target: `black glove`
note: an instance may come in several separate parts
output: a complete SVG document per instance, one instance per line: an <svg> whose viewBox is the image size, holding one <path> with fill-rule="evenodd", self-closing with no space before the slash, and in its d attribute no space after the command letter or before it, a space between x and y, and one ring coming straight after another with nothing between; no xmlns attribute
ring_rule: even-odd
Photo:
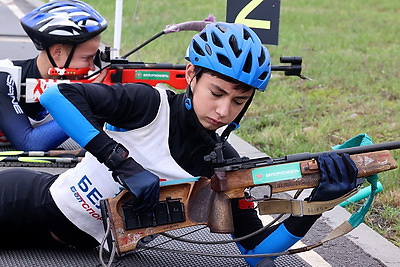
<svg viewBox="0 0 400 267"><path fill-rule="evenodd" d="M312 201L322 201L331 200L342 196L350 191L356 187L357 183L357 178L358 170L355 164L348 154L346 152L341 156L333 152L323 154L317 158L317 160L321 177L318 186L314 188L310 195L309 200Z"/></svg>
<svg viewBox="0 0 400 267"><path fill-rule="evenodd" d="M146 170L139 164L130 157L126 159L113 170L112 174L115 180L121 184L133 194L134 194L136 198L134 202L135 208L137 210L150 210L154 208L157 204L159 199L160 191L159 181L159 177L152 173Z"/></svg>

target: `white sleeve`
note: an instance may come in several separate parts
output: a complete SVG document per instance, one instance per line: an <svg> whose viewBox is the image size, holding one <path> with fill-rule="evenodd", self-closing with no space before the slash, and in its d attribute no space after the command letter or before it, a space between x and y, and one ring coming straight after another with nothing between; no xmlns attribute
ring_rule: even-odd
<svg viewBox="0 0 400 267"><path fill-rule="evenodd" d="M0 71L9 73L13 79L16 85L17 94L17 98L20 99L21 85L21 76L22 68L19 66L14 66L13 62L9 59L2 59L4 60L0 60Z"/></svg>

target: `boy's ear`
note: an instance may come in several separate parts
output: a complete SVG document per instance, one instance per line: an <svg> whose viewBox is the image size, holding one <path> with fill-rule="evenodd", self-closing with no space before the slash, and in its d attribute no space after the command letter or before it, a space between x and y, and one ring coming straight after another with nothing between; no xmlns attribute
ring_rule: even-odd
<svg viewBox="0 0 400 267"><path fill-rule="evenodd" d="M63 45L61 44L56 44L52 45L49 49L51 55L55 60L61 57L62 52L63 48Z"/></svg>
<svg viewBox="0 0 400 267"><path fill-rule="evenodd" d="M192 63L188 63L186 67L185 77L188 84L190 84L190 83L193 79L193 78L195 75L194 65Z"/></svg>
<svg viewBox="0 0 400 267"><path fill-rule="evenodd" d="M60 44L55 44L50 47L49 46L49 51L51 56L58 67L62 67L64 63L62 61L61 63L63 53L64 53L65 48L64 45Z"/></svg>

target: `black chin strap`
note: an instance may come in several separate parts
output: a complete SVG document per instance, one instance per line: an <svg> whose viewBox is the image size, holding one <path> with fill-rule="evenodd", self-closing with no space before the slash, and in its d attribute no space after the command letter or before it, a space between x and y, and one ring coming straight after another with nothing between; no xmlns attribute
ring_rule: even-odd
<svg viewBox="0 0 400 267"><path fill-rule="evenodd" d="M73 56L74 53L76 49L76 45L74 45L71 50L65 63L63 68L68 68L72 60ZM58 67L53 58L51 55L49 48L46 49L47 56L50 62L54 68L58 68Z"/></svg>
<svg viewBox="0 0 400 267"><path fill-rule="evenodd" d="M74 53L76 49L76 45L74 45L71 50L66 61L64 65L64 68L68 68L72 59Z"/></svg>
<svg viewBox="0 0 400 267"><path fill-rule="evenodd" d="M226 127L221 136L222 141L225 142L229 136L232 131L236 129L240 126L240 122L244 115L248 109L253 99L256 90L254 89L252 94L248 100L247 101L245 105L236 118Z"/></svg>
<svg viewBox="0 0 400 267"><path fill-rule="evenodd" d="M51 55L49 48L46 48L46 50L47 56L50 62L55 69L57 66L52 56Z"/></svg>
<svg viewBox="0 0 400 267"><path fill-rule="evenodd" d="M223 150L224 144L232 131L238 128L239 126L240 121L243 117L251 103L256 91L255 89L252 94L241 111L235 119L229 124L227 126L221 135L221 141L216 143L215 146L214 151L204 157L204 160L212 163L218 165L223 164L225 161L223 153Z"/></svg>

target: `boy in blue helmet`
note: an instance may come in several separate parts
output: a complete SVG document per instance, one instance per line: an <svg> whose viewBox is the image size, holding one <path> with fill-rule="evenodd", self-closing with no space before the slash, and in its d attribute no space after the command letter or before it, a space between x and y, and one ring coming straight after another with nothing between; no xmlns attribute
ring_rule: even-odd
<svg viewBox="0 0 400 267"><path fill-rule="evenodd" d="M51 113L60 126L76 141L89 152L76 167L58 176L33 173L19 173L15 170L0 173L0 196L10 194L9 183L24 183L25 187L34 181L39 184L45 200L40 199L41 214L47 214L51 222L42 227L63 243L78 246L95 246L105 236L100 214L99 199L111 197L120 191L121 184L136 196L135 208L144 210L152 209L159 200L159 179L176 180L196 176L211 177L214 171L211 163L204 161L204 157L213 152L216 145L222 143L222 151L225 159L239 156L233 147L216 133L218 129L233 122L237 123L247 108L256 90L264 91L270 78L271 67L269 53L252 30L241 24L211 23L191 40L187 56L190 61L186 68L187 92L182 94L143 84L115 84L111 86L100 84L62 84L48 89L41 97L41 102ZM290 217L278 226L274 226L251 238L241 241L238 245L243 254L267 253L284 250L302 238L319 216ZM333 155L320 156L321 181L310 197L311 201L337 198L355 187L357 171L353 162L346 156ZM263 227L254 209L239 209L237 199L232 202L235 237L242 237ZM0 230L15 227L2 216L7 210L4 199L0 199ZM255 266L260 259L249 259L248 263ZM12 198L27 198L24 194ZM35 214L35 218L41 219L40 214ZM3 185L4 178L10 182ZM24 192L29 195L34 193Z"/></svg>
<svg viewBox="0 0 400 267"><path fill-rule="evenodd" d="M95 69L94 58L99 48L101 32L107 28L107 22L99 13L86 3L76 0L71 1L52 1L26 14L20 21L22 26L39 52L38 56L25 60L0 60L0 145L11 145L16 149L25 151L34 150L45 151L56 148L69 137L62 130L53 120L45 108L37 102L30 102L25 98L26 92L26 87L22 85L21 92L22 97L18 100L16 83L26 84L28 79L60 79L63 72L69 68L86 72ZM2 71L2 64L8 67L19 67L21 71L21 80L16 82L7 71ZM50 69L54 70L58 69L58 72L49 72ZM69 79L79 78L68 76ZM98 76L98 82L103 78Z"/></svg>

